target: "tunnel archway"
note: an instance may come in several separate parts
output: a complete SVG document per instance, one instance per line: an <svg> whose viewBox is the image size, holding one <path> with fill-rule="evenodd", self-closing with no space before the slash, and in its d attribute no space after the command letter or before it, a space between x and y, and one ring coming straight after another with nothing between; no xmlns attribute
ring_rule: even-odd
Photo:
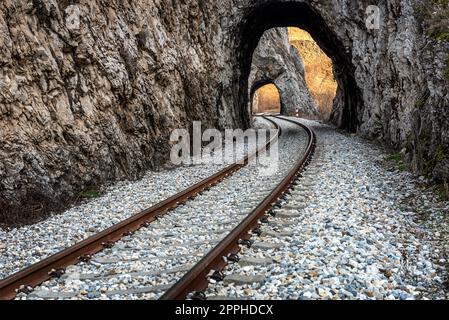
<svg viewBox="0 0 449 320"><path fill-rule="evenodd" d="M239 89L240 106L244 110L248 103L248 97L247 93L248 87L248 79L251 69L252 55L258 43L264 32L272 28L281 27L296 27L307 31L326 54L331 58L338 87L334 103L334 111L330 120L341 128L352 132L356 131L361 121L359 112L363 106L363 100L355 79L355 67L352 62L351 50L345 47L333 30L327 26L323 18L307 3L289 2L261 4L261 6L249 12L240 27L241 31L239 52L240 75L243 85Z"/></svg>
<svg viewBox="0 0 449 320"><path fill-rule="evenodd" d="M257 92L261 89L267 86L273 86L276 88L279 98L279 113L281 114L285 114L285 105L284 107L281 91L275 82L274 82L270 80L261 80L257 82L252 86L250 93L249 110L250 114L259 113L254 111L254 99Z"/></svg>

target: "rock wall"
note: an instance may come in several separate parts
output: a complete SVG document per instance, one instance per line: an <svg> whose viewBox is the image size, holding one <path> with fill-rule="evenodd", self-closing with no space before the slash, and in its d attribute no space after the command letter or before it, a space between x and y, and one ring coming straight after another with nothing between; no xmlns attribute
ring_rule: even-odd
<svg viewBox="0 0 449 320"><path fill-rule="evenodd" d="M332 58L334 71L338 86L331 121L341 128L356 132L369 139L377 139L400 151L412 170L443 181L449 181L449 58L448 25L449 9L447 1L425 0L389 0L377 3L373 11L372 2L345 0L315 2L311 1L268 1L253 9L243 21L244 26L242 52L243 57L247 57L256 45L252 39L257 38L266 30L275 26L294 26L308 31L328 56ZM243 79L249 67L247 61L241 68L244 72Z"/></svg>
<svg viewBox="0 0 449 320"><path fill-rule="evenodd" d="M253 55L249 81L250 103L256 89L265 84L272 83L278 88L281 100L281 113L288 115L293 113L297 108L302 114L309 115L317 115L317 109L314 101L308 89L305 81L304 66L297 49L289 43L288 32L287 28L275 28L266 31L260 39L259 43Z"/></svg>
<svg viewBox="0 0 449 320"><path fill-rule="evenodd" d="M341 127L387 143L401 150L416 170L434 172L442 179L448 178L449 122L449 104L447 67L448 43L427 36L416 7L423 1L405 0L388 0L379 3L380 13L379 29L366 29L368 1L342 0L327 1L239 0L206 1L140 0L1 0L0 8L0 220L6 221L16 214L23 217L44 214L54 205L67 204L65 200L76 197L80 190L113 180L138 177L145 170L163 162L169 149L167 138L172 128L188 126L192 120L201 120L207 125L242 127L249 126L248 101L248 81L253 53L263 33L269 28L295 26L306 29L333 60L339 87L332 120Z"/></svg>
<svg viewBox="0 0 449 320"><path fill-rule="evenodd" d="M214 125L221 119L221 123L244 126L245 122L232 110L226 111L228 103L232 104L232 99L223 95L223 86L229 86L229 78L223 71L227 59L226 55L219 55L225 41L214 2L199 3L195 1L180 2L143 0L139 1L106 0L86 1L34 0L1 0L0 8L0 220L9 220L16 215L40 216L47 213L45 208L58 209L63 208L68 200L76 198L81 190L119 179L135 179L145 170L163 163L169 150L168 139L171 129L186 126L193 120L202 120L205 124Z"/></svg>
<svg viewBox="0 0 449 320"><path fill-rule="evenodd" d="M432 7L436 1L432 0L422 1L389 1L380 8L380 29L364 32L355 27L353 44L351 48L355 70L355 78L361 90L364 108L359 111L358 132L369 139L378 139L401 151L402 155L411 165L411 169L435 177L432 173L434 166L449 161L449 133L448 129L449 93L449 78L444 74L449 62L449 43L436 40L426 34L420 11L423 6ZM444 175L437 178L449 179L449 171L446 170ZM438 149L442 154L438 156Z"/></svg>

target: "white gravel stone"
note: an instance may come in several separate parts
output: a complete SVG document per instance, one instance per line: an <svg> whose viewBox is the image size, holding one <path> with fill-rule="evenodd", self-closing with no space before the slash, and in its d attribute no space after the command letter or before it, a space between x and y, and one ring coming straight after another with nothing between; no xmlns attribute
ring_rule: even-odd
<svg viewBox="0 0 449 320"><path fill-rule="evenodd" d="M425 189L422 179L396 169L386 160L387 154L379 148L357 137L341 134L327 126L304 120L316 130L318 143L314 159L293 193L288 198L288 205L274 212L296 211L301 215L289 217L292 224L287 229L275 222L288 218L285 214L270 218L270 223L262 225L262 237L256 240L262 243L280 243L278 248L255 246L249 249L242 247L241 257L271 257L279 263L244 269L238 264L229 264L224 272L227 277L236 274L242 276L264 275L265 283L253 285L237 285L220 282L210 286L206 293L211 296L227 296L243 299L396 299L410 300L417 299L448 299L445 283L447 279L446 255L448 251L449 227L447 212L449 203L441 201L435 194ZM281 230L290 232L282 235Z"/></svg>

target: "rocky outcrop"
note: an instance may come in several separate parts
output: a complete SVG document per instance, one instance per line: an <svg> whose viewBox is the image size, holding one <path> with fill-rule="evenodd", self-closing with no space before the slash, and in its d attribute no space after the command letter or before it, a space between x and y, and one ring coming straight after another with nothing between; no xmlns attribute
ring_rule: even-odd
<svg viewBox="0 0 449 320"><path fill-rule="evenodd" d="M332 112L334 99L337 87L334 77L332 60L325 54L309 34L303 30L296 28L289 28L289 41L299 52L304 65L305 65L305 80L311 94L317 106L321 118L326 121L329 119Z"/></svg>
<svg viewBox="0 0 449 320"><path fill-rule="evenodd" d="M449 142L448 43L427 36L416 7L424 1L390 0L379 2L380 17L378 28L367 28L367 7L372 2L349 0L325 1L299 0L295 1L271 0L176 1L168 0L88 0L61 1L51 0L3 0L0 4L0 196L2 220L11 215L11 207L5 208L6 204L14 204L21 216L29 212L45 212L45 201L61 203L61 199L75 197L79 191L88 186L125 178L137 178L146 169L164 161L169 147L167 139L172 128L188 126L192 120L202 120L206 125L242 127L249 126L248 99L248 81L253 53L263 33L273 27L298 26L309 32L333 61L338 88L332 121L343 128L387 143L403 151L413 169L431 172L436 165L443 180L448 178L444 163L448 158ZM23 207L36 199L36 206Z"/></svg>
<svg viewBox="0 0 449 320"><path fill-rule="evenodd" d="M287 28L275 28L265 32L261 38L257 47L253 55L251 70L249 81L250 103L255 90L268 83L273 83L278 89L281 100L281 113L288 115L294 113L297 108L302 114L309 115L316 115L317 111L316 106L308 89L304 77L304 67L297 49L289 43L288 32Z"/></svg>

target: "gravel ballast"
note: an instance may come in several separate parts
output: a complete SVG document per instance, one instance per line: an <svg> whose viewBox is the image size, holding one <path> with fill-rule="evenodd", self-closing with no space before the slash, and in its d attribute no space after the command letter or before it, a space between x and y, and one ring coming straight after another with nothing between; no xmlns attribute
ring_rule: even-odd
<svg viewBox="0 0 449 320"><path fill-rule="evenodd" d="M215 164L211 163L191 166L183 166L158 172L149 171L141 180L133 182L121 181L107 188L102 196L91 200L79 206L74 207L61 214L52 216L44 221L30 226L26 226L9 230L0 229L0 280L59 251L83 240L163 200L216 173L225 167L225 164ZM273 128L270 123L260 118L256 118L254 126L258 128Z"/></svg>
<svg viewBox="0 0 449 320"><path fill-rule="evenodd" d="M277 215L261 225L262 235L253 237L255 242L251 248L242 247L239 263L231 263L224 269L224 282L211 281L206 293L209 299L331 299L392 300L447 299L449 233L448 202L441 200L424 179L405 171L381 148L353 135L340 133L333 128L313 121L301 120L317 132L317 148L313 160L281 208L274 210ZM19 294L17 299L156 299L180 278L236 226L280 181L303 152L306 144L305 134L299 127L277 119L284 129L280 142L280 170L271 176L262 175L256 166L245 167L216 186L132 235L124 238L113 246L94 256L91 261L68 267L63 277L45 282L30 294ZM79 207L78 214L64 216L77 208L50 219L61 219L47 225L48 221L32 226L1 233L0 262L6 273L43 258L36 255L36 245L45 249L47 255L79 240L60 241L74 235L82 238L105 228L116 215L110 213L111 205L122 202L125 212L154 192L170 195L181 190L170 189L176 176L182 189L188 186L187 180L197 181L217 171L222 167L196 166L162 173L167 181L160 185L156 183L139 198L139 189L146 183L120 183L108 192L117 195L108 201L97 203L98 213L94 213L92 205L108 195ZM123 196L123 190L132 190L128 198ZM50 236L46 229L50 226L55 234ZM130 210L115 222L132 214ZM151 199L151 205L163 199ZM150 206L143 205L133 213ZM185 176L184 170L194 170Z"/></svg>
<svg viewBox="0 0 449 320"><path fill-rule="evenodd" d="M116 243L114 247L102 251L89 262L69 267L62 278L49 280L38 287L29 295L19 294L18 299L154 299L159 297L168 287L181 278L185 272L221 240L275 188L305 149L307 141L307 136L301 127L277 119L282 126L282 135L279 141L280 164L279 169L268 175L259 165L249 165L238 171L216 186L203 193L193 200L171 211L157 221Z"/></svg>
<svg viewBox="0 0 449 320"><path fill-rule="evenodd" d="M251 249L242 248L241 257L246 263L236 263L228 265L225 270L225 281L211 284L206 293L210 299L226 298L231 299L388 299L395 300L433 299L448 299L447 276L448 222L447 215L449 204L440 200L435 194L424 190L423 183L425 179L397 169L392 169L392 165L386 161L388 157L383 150L359 138L338 133L332 128L309 121L303 121L315 129L318 139L316 154L306 173L281 209L275 210L277 216L262 226L262 234ZM274 262L269 264L259 262L269 258Z"/></svg>

